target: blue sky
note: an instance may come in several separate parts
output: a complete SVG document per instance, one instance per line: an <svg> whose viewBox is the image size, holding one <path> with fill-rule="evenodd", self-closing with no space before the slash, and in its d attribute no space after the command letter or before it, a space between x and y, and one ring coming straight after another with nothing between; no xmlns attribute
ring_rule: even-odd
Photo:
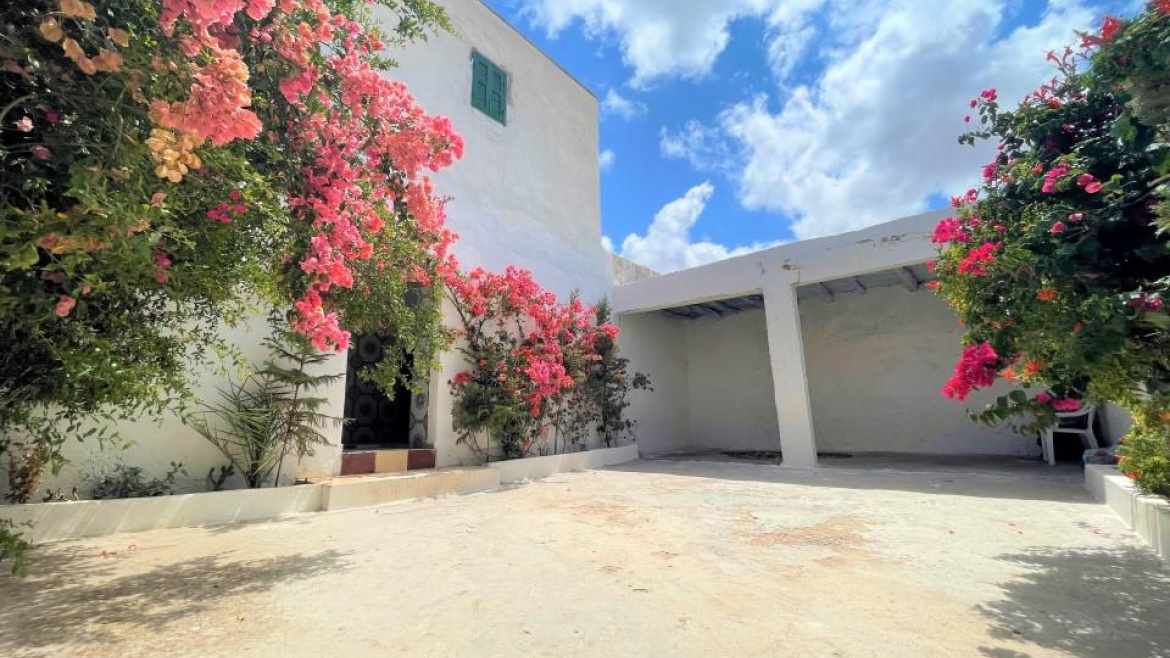
<svg viewBox="0 0 1170 658"><path fill-rule="evenodd" d="M1075 30L1093 29L1105 14L1131 14L1141 2L1108 0L645 0L487 0L602 100L600 149L611 162L602 173L602 230L617 252L661 271L680 269L781 242L843 232L945 205L945 198L973 184L991 151L958 146L968 100L985 87L997 86L1003 99L1017 99L1052 75L1044 60L1045 51L1075 41Z"/></svg>

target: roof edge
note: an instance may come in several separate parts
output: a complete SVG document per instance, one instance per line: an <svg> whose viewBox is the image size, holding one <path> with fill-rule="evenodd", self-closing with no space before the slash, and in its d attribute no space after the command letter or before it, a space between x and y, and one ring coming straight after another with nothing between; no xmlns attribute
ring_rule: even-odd
<svg viewBox="0 0 1170 658"><path fill-rule="evenodd" d="M480 4L495 16L547 60L555 66L571 80L579 86L597 101L601 101L592 90L537 44L500 12L486 2L486 0L478 0Z"/></svg>

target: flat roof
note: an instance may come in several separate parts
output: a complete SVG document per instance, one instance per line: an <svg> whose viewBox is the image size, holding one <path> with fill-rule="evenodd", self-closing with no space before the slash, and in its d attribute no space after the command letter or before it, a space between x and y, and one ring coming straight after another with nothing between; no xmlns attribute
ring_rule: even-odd
<svg viewBox="0 0 1170 658"><path fill-rule="evenodd" d="M935 257L937 250L931 239L935 225L948 211L941 210L898 219L842 234L795 242L615 287L612 304L617 313L659 310L757 294L763 291L765 283L783 277L798 286L871 274L920 264Z"/></svg>

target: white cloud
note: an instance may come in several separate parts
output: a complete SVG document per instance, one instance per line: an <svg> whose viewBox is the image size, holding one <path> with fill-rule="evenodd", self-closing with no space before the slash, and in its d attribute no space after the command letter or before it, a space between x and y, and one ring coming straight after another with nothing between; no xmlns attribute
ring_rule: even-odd
<svg viewBox="0 0 1170 658"><path fill-rule="evenodd" d="M648 108L644 103L624 97L614 89L610 87L600 105L604 115L616 115L628 121L639 117L645 115Z"/></svg>
<svg viewBox="0 0 1170 658"><path fill-rule="evenodd" d="M686 159L699 171L725 173L736 184L738 198L745 208L771 210L792 219L795 236L804 238L850 230L923 210L932 194L950 195L970 187L993 152L987 144L974 149L956 144L968 100L983 88L996 86L1003 102L1012 102L1052 76L1044 52L1075 41L1074 31L1099 26L1100 12L1086 5L1093 0L1049 0L1035 25L1006 29L1003 17L1019 13L1017 0L681 0L525 0L529 18L553 35L579 21L591 37L616 39L637 86L668 78L700 77L708 73L730 39L730 22L747 17L765 22L765 54L778 88L768 94L739 100L719 115L659 133L663 156ZM808 82L808 68L801 66L803 85L793 86L790 79L797 65L814 58L820 71Z"/></svg>
<svg viewBox="0 0 1170 658"><path fill-rule="evenodd" d="M691 119L680 130L673 132L664 127L660 130L659 148L662 155L669 158L684 159L699 171L707 172L724 169L730 164L733 152L721 131L716 128L709 128L698 121Z"/></svg>
<svg viewBox="0 0 1170 658"><path fill-rule="evenodd" d="M720 115L719 126L740 151L739 196L744 207L777 211L795 218L792 228L798 239L842 232L924 210L931 193L953 194L977 182L980 166L992 158L991 146L963 147L956 143L967 101L982 88L996 86L1004 102L1019 98L1051 75L1043 54L1074 40L1073 28L1085 28L1095 21L1094 13L1075 0L1053 0L1037 25L1015 29L1001 37L1004 2L983 0L894 0L880 13L871 13L869 28L848 27L864 37L832 57L816 84L796 88L775 111L763 96L737 104Z"/></svg>
<svg viewBox="0 0 1170 658"><path fill-rule="evenodd" d="M554 36L578 20L582 22L587 34L596 37L612 34L618 37L624 60L635 72L630 83L636 87L644 86L659 77L698 77L707 73L729 40L729 25L735 18L761 14L778 0L525 0L525 10L532 21Z"/></svg>
<svg viewBox="0 0 1170 658"><path fill-rule="evenodd" d="M664 205L655 216L645 235L631 234L623 240L620 255L628 259L662 273L688 268L774 246L779 243L760 243L732 248L708 241L691 242L690 232L702 214L715 189L708 181L692 188L682 197Z"/></svg>
<svg viewBox="0 0 1170 658"><path fill-rule="evenodd" d="M616 159L616 155L615 152L609 149L605 149L599 153L599 167L602 172L606 172L611 169Z"/></svg>
<svg viewBox="0 0 1170 658"><path fill-rule="evenodd" d="M607 252L614 253L615 246L611 238L603 234L601 237L601 245Z"/></svg>

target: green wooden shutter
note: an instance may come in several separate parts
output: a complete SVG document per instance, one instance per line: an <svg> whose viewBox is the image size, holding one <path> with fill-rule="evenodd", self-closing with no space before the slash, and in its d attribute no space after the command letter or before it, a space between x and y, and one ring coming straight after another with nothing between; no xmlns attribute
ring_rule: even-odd
<svg viewBox="0 0 1170 658"><path fill-rule="evenodd" d="M486 61L479 57L474 57L473 62L472 96L471 101L473 107L482 111L490 114L488 107L488 89L489 65Z"/></svg>
<svg viewBox="0 0 1170 658"><path fill-rule="evenodd" d="M478 53L473 53L473 72L471 101L474 108L478 109L501 123L506 123L507 99L507 74L498 67Z"/></svg>
<svg viewBox="0 0 1170 658"><path fill-rule="evenodd" d="M494 67L490 74L488 89L488 115L502 123L506 123L506 101L507 97L506 90L506 74L498 68Z"/></svg>

